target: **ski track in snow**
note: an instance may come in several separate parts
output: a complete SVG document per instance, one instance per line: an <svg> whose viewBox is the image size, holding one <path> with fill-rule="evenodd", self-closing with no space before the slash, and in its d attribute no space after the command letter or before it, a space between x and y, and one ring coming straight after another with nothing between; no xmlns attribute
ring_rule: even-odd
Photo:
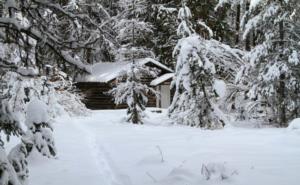
<svg viewBox="0 0 300 185"><path fill-rule="evenodd" d="M90 151L93 156L97 166L99 175L103 178L103 182L105 182L105 184L100 184L103 185L122 185L119 179L117 179L114 171L109 163L110 159L109 160L107 156L104 149L101 144L97 141L95 133L94 133L83 124L80 123L79 124L77 120L74 125L80 130L84 133L87 144L90 149ZM84 123L87 124L89 123Z"/></svg>

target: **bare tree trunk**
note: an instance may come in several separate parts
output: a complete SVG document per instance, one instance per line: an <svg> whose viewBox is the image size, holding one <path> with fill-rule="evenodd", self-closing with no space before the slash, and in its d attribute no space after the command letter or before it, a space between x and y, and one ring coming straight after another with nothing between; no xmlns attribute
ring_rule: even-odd
<svg viewBox="0 0 300 185"><path fill-rule="evenodd" d="M4 5L2 0L0 0L0 17L4 16L3 15L3 13Z"/></svg>
<svg viewBox="0 0 300 185"><path fill-rule="evenodd" d="M236 12L236 22L235 20L236 26L235 24L236 29L236 33L235 44L238 45L240 41L240 23L241 9L241 5L239 5L241 4L237 5Z"/></svg>
<svg viewBox="0 0 300 185"><path fill-rule="evenodd" d="M251 47L250 34L248 34L245 41L245 49L248 51L252 50L251 49ZM250 4L248 1L246 4L246 11L248 11L250 6Z"/></svg>
<svg viewBox="0 0 300 185"><path fill-rule="evenodd" d="M284 127L287 126L286 108L285 97L285 78L286 78L285 74L281 74L279 80L278 96L279 104L279 116L280 126ZM280 49L281 51L280 58L283 59L284 41L284 23L282 20L279 24L280 44ZM281 3L282 5L282 0Z"/></svg>

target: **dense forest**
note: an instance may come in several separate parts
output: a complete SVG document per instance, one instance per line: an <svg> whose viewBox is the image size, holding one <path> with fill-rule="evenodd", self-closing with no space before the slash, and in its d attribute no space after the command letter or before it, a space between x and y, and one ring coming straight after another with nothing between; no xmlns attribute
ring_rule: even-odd
<svg viewBox="0 0 300 185"><path fill-rule="evenodd" d="M115 103L126 103L128 107L128 121L134 123L142 123L148 93L156 93L154 89L142 83L141 79L143 75L156 75L154 71L139 65L136 61L145 58L152 58L175 70L172 85L174 96L167 115L174 123L207 129L221 129L231 120L255 120L274 127L287 127L290 121L300 116L300 0L50 0L0 0L0 180L0 185L15 185L26 184L29 173L27 166L27 158L34 147L46 157L54 157L57 152L52 135L53 129L51 120L65 113L71 115L83 115L87 112L74 85L78 76L91 73L92 64L103 62L132 62L131 69L120 75L120 80L109 93L114 97ZM19 138L19 144L7 152L5 142L12 136Z"/></svg>

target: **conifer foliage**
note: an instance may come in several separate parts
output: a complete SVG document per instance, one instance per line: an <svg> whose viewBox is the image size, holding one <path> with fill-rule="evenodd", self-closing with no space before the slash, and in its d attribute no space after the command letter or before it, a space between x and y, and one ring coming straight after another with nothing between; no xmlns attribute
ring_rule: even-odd
<svg viewBox="0 0 300 185"><path fill-rule="evenodd" d="M244 91L248 100L248 106L242 109L247 112L251 112L252 118L256 109L263 113L262 117L264 121L268 121L272 123L276 123L283 127L287 125L288 121L299 116L299 43L299 2L292 0L281 0L277 1L267 0L253 0L245 5L244 1L236 0L222 0L219 4L229 3L233 5L237 4L246 6L246 10L242 16L241 24L243 41L249 43L249 38L252 38L252 46L244 58L246 62L242 67L236 78L237 86L244 87Z"/></svg>
<svg viewBox="0 0 300 185"><path fill-rule="evenodd" d="M142 77L149 76L153 76L156 74L145 66L133 63L128 70L123 72L120 76L116 87L109 91L109 94L113 95L116 104L119 105L125 103L128 105L127 112L127 121L136 124L143 124L142 118L145 116L144 111L146 107L148 100L147 95L152 94L157 94L155 90L147 85L142 83Z"/></svg>
<svg viewBox="0 0 300 185"><path fill-rule="evenodd" d="M207 128L219 128L224 126L226 120L216 101L217 95L215 92L214 85L218 77L221 77L220 72L224 71L229 63L234 64L230 67L239 66L241 59L237 50L232 49L228 46L221 43L213 39L207 40L195 32L190 23L191 16L191 12L187 5L187 1L182 1L182 7L179 9L178 18L180 22L176 33L183 38L178 41L173 53L177 59L175 71L175 76L173 84L176 88L174 98L169 110L169 115L175 122L192 126ZM203 21L201 25L208 35L213 36L213 32ZM226 71L231 71L227 69Z"/></svg>
<svg viewBox="0 0 300 185"><path fill-rule="evenodd" d="M144 111L148 101L147 95L150 93L156 94L155 90L142 83L142 77L152 76L156 73L140 63L148 57L153 57L153 52L149 49L145 43L147 43L148 36L152 34L152 28L150 24L142 20L141 17L147 10L147 1L143 0L120 0L119 5L121 8L123 17L117 25L118 35L117 37L121 44L117 61L131 63L130 67L121 74L115 88L108 92L109 94L113 95L116 105L126 103L128 107L127 112L128 116L127 121L137 124L142 124L142 118L144 115L143 111Z"/></svg>

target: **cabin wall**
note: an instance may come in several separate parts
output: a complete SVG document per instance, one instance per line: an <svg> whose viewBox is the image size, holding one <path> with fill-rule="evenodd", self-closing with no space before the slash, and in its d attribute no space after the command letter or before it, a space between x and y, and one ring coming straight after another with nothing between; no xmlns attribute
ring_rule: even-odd
<svg viewBox="0 0 300 185"><path fill-rule="evenodd" d="M116 107L115 104L114 104L111 96L105 94L105 92L109 91L111 88L110 84L95 82L79 82L75 84L76 86L79 90L82 95L82 101L86 106L89 109L95 110L102 109L113 109Z"/></svg>
<svg viewBox="0 0 300 185"><path fill-rule="evenodd" d="M82 96L82 101L86 106L89 109L93 110L112 109L122 109L127 108L127 104L118 105L114 105L114 101L112 96L106 94L106 91L107 92L113 88L113 84L111 83L90 82L79 82L75 84L79 91ZM147 107L156 107L156 99L155 95L150 95L149 94L148 99ZM144 82L147 83L151 79L144 79Z"/></svg>
<svg viewBox="0 0 300 185"><path fill-rule="evenodd" d="M171 88L171 80L168 80L160 84L155 87L156 91L159 92L159 96L156 100L156 107L163 108L168 108L172 102L174 94L174 90L169 88Z"/></svg>
<svg viewBox="0 0 300 185"><path fill-rule="evenodd" d="M161 102L160 105L161 103L161 108L168 108L170 106L171 102L170 89L170 85L160 85L161 95L161 99L160 97Z"/></svg>

